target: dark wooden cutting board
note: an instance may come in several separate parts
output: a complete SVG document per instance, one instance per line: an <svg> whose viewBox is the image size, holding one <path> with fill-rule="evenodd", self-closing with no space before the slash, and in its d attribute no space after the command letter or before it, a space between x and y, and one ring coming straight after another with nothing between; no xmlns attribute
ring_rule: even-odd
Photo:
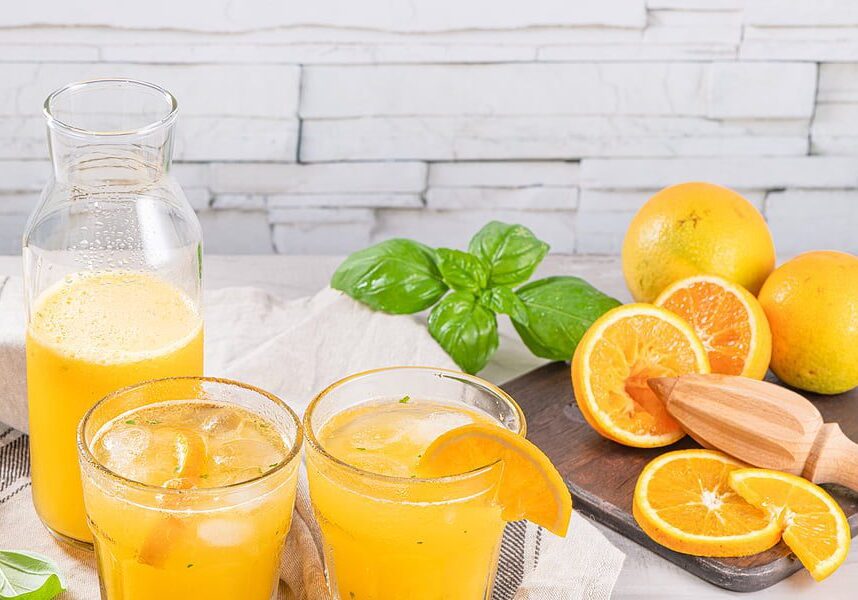
<svg viewBox="0 0 858 600"><path fill-rule="evenodd" d="M513 380L502 386L522 407L527 418L528 438L545 451L563 475L573 496L575 509L631 539L695 575L717 586L734 591L749 592L767 588L802 568L782 542L766 552L743 558L703 558L676 553L652 541L637 525L632 515L632 495L639 473L650 460L665 451L699 447L689 436L665 449L639 449L626 447L601 437L587 424L574 401L569 364L552 363ZM826 422L839 422L845 434L858 441L858 389L838 396L805 395L819 408ZM840 504L849 520L853 537L858 533L858 494L843 487L825 485L827 489Z"/></svg>

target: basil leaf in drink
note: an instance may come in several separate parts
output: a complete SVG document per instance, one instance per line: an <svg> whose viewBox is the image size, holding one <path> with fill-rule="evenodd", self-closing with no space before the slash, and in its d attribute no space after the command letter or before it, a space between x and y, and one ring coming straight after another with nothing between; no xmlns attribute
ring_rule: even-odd
<svg viewBox="0 0 858 600"><path fill-rule="evenodd" d="M511 288L504 286L500 286L485 290L481 293L479 301L482 305L496 313L509 315L513 319L518 321L524 324L528 324L529 316L526 307L522 301Z"/></svg>
<svg viewBox="0 0 858 600"><path fill-rule="evenodd" d="M428 323L429 332L463 371L473 374L479 372L497 349L499 341L496 318L494 313L477 302L477 298L472 294L455 290L443 298L431 311Z"/></svg>
<svg viewBox="0 0 858 600"><path fill-rule="evenodd" d="M477 292L485 288L488 281L488 266L479 258L469 253L458 250L445 248L438 248L436 252L438 260L438 267L445 283L453 290Z"/></svg>
<svg viewBox="0 0 858 600"><path fill-rule="evenodd" d="M0 600L50 600L64 591L64 586L60 578L57 567L45 557L38 554L28 552L0 550Z"/></svg>
<svg viewBox="0 0 858 600"><path fill-rule="evenodd" d="M490 268L488 283L491 287L501 285L515 286L529 279L548 251L549 245L541 241L527 228L521 225L513 225L492 221L482 228L472 239L469 245L469 252L483 260Z"/></svg>
<svg viewBox="0 0 858 600"><path fill-rule="evenodd" d="M351 254L338 268L331 279L331 286L366 304L374 309L395 314L409 314L427 309L440 299L448 289L437 266L435 253L432 249L420 243L405 239L391 239Z"/></svg>
<svg viewBox="0 0 858 600"><path fill-rule="evenodd" d="M619 305L618 301L604 294L580 278L568 276L558 276L534 281L515 291L527 309L528 322L513 319L513 323L522 340L534 355L554 360L570 360L581 338L593 322L605 312Z"/></svg>

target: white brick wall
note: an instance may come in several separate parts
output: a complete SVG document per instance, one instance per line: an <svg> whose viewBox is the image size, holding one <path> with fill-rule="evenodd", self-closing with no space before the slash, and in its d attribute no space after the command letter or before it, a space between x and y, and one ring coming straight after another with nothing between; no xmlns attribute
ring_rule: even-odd
<svg viewBox="0 0 858 600"><path fill-rule="evenodd" d="M710 180L739 189L766 215L783 254L825 246L858 252L858 70L858 4L853 0L605 0L601 2L461 0L269 2L265 0L125 3L89 0L84 11L74 2L11 3L0 12L0 253L17 252L21 227L49 170L41 106L45 95L67 81L106 76L129 76L161 83L177 94L181 107L175 170L202 222L209 252L343 253L394 235L413 236L434 244L460 245L486 221L493 218L525 223L559 252L616 253L633 212L659 187L690 179Z"/></svg>

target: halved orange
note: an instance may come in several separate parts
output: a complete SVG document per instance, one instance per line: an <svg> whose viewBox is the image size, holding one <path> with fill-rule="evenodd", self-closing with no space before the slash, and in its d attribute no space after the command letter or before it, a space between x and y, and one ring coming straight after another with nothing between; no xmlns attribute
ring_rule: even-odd
<svg viewBox="0 0 858 600"><path fill-rule="evenodd" d="M425 451L417 467L417 474L421 477L440 477L465 473L499 461L503 462L503 470L497 499L503 508L502 517L507 521L525 519L541 526L559 536L565 536L571 516L572 502L570 493L562 477L546 455L537 447L522 436L497 426L482 424L470 424L450 430L435 439Z"/></svg>
<svg viewBox="0 0 858 600"><path fill-rule="evenodd" d="M584 335L575 352L572 363L572 378L576 401L584 417L595 430L605 437L626 445L638 447L658 447L673 443L685 435L679 424L668 413L663 404L647 385L647 379L655 377L673 377L690 373L709 373L709 364L705 349L691 326L673 312L648 304L629 304L611 310L598 319Z"/></svg>
<svg viewBox="0 0 858 600"><path fill-rule="evenodd" d="M767 512L747 502L729 487L728 482L729 474L745 466L720 452L706 450L686 450L666 453L651 461L641 472L634 492L633 514L640 527L656 542L674 551L701 556L744 556L761 552L775 545L780 540L780 525Z"/></svg>
<svg viewBox="0 0 858 600"><path fill-rule="evenodd" d="M692 326L706 348L712 372L761 379L765 376L771 358L772 346L772 335L767 318L758 300L743 287L722 277L711 275L699 275L679 280L665 289L656 299L655 304L678 314Z"/></svg>
<svg viewBox="0 0 858 600"><path fill-rule="evenodd" d="M777 523L785 542L817 581L824 579L836 570L845 560L849 552L851 537L849 524L840 506L824 489L799 476L763 469L748 469L733 470L729 476L729 484L746 502L769 512L773 521Z"/></svg>

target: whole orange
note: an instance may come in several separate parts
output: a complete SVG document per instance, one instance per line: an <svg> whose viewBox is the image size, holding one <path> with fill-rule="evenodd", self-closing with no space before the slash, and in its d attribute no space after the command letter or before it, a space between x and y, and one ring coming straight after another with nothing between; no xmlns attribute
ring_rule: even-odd
<svg viewBox="0 0 858 600"><path fill-rule="evenodd" d="M772 351L771 368L783 382L798 388L824 394L841 393L858 386L858 257L843 252L827 251L814 251L797 256L776 269L766 281L759 295L759 300L768 318L772 334Z"/></svg>
<svg viewBox="0 0 858 600"><path fill-rule="evenodd" d="M650 198L634 217L627 231L622 248L622 264L626 283L636 301L651 302L669 285L682 278L700 274L718 275L743 286L755 295L775 265L775 250L770 231L758 210L741 195L727 188L704 182L688 182L665 188Z"/></svg>

